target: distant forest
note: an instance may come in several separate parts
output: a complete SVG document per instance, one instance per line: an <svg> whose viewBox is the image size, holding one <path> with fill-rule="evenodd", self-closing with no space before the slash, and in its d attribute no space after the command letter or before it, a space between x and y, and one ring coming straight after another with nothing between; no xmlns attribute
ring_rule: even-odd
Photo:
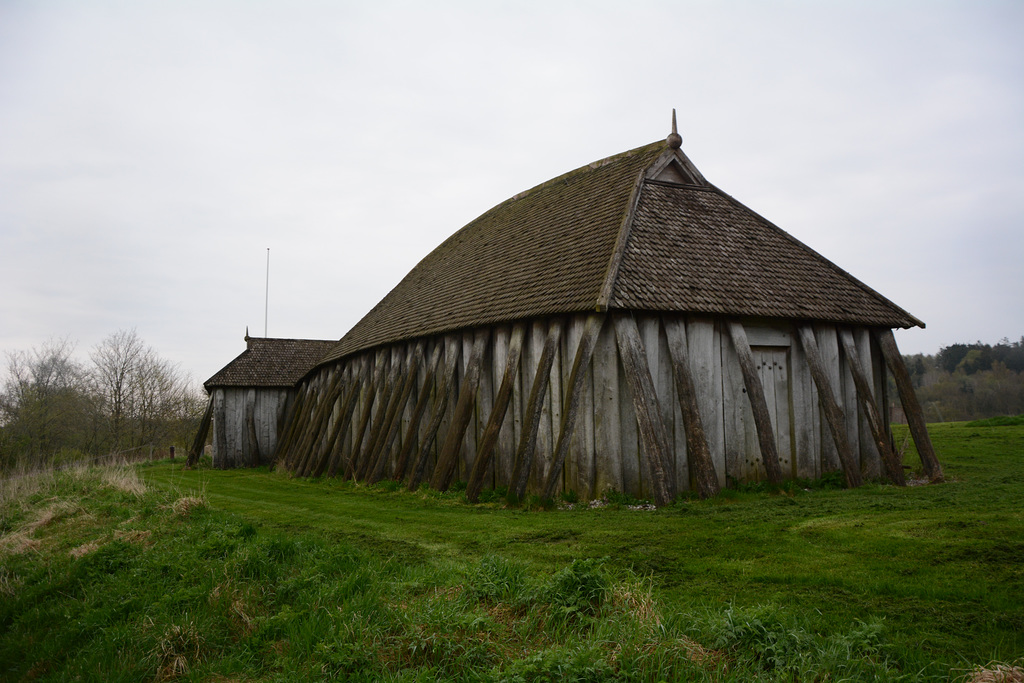
<svg viewBox="0 0 1024 683"><path fill-rule="evenodd" d="M915 354L904 357L927 421L936 422L973 420L999 416L1024 414L1024 337L1012 343L1006 338L994 345L980 343L954 344L942 348L934 355Z"/></svg>

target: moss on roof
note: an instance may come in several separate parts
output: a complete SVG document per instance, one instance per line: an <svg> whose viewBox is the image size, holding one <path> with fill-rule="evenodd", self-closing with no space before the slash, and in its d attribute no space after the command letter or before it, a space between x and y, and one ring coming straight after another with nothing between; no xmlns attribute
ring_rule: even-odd
<svg viewBox="0 0 1024 683"><path fill-rule="evenodd" d="M401 340L531 317L615 308L792 318L908 328L921 322L694 173L691 184L668 183L644 176L674 154L684 168L696 169L680 150L670 151L663 140L590 164L538 185L496 206L451 236L423 259L321 359L324 363L364 349Z"/></svg>

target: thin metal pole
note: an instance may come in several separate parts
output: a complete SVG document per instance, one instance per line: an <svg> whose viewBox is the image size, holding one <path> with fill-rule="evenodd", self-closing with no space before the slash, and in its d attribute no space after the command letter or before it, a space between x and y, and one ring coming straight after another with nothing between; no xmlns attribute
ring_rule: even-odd
<svg viewBox="0 0 1024 683"><path fill-rule="evenodd" d="M265 330L264 337L267 338L267 326L269 303L269 275L270 253L270 249L268 246L267 251L266 282L265 303Z"/></svg>

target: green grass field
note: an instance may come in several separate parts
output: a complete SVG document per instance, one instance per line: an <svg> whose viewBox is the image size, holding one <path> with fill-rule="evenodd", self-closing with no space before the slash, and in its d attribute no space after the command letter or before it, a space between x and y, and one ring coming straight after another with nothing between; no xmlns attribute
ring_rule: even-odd
<svg viewBox="0 0 1024 683"><path fill-rule="evenodd" d="M393 486L364 487L329 479L308 481L260 470L187 470L167 461L132 469L71 472L5 483L0 509L0 678L7 680L155 680L318 680L653 681L668 680L966 680L976 666L1020 662L1024 647L1024 425L1013 421L930 425L948 482L902 489L877 483L847 491L825 482L778 491L731 490L710 501L684 500L660 511L634 510L622 499L600 508L508 509L497 503L470 506L459 493L406 492ZM917 465L912 446L905 460Z"/></svg>

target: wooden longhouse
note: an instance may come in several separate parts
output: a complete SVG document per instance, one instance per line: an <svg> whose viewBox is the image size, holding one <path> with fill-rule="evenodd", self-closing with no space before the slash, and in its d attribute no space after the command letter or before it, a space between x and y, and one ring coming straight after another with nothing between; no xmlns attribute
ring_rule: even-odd
<svg viewBox="0 0 1024 683"><path fill-rule="evenodd" d="M198 449L206 442L206 430L213 424L213 465L219 468L271 465L287 409L293 401L297 382L312 369L321 358L335 347L338 341L293 339L253 338L246 333L246 350L203 384L211 399L197 440L189 459L196 460L199 455Z"/></svg>
<svg viewBox="0 0 1024 683"><path fill-rule="evenodd" d="M573 491L584 500L614 489L663 504L687 489L709 496L732 482L813 478L839 470L850 487L880 476L902 485L903 469L892 448L886 415L886 368L893 372L929 477L942 478L891 331L924 324L707 181L682 151L675 130L668 138L579 168L510 198L462 228L429 254L301 379L275 459L295 474L343 476L368 483L391 477L415 488L424 483L441 490L465 480L471 501L485 488L506 487L512 497Z"/></svg>

